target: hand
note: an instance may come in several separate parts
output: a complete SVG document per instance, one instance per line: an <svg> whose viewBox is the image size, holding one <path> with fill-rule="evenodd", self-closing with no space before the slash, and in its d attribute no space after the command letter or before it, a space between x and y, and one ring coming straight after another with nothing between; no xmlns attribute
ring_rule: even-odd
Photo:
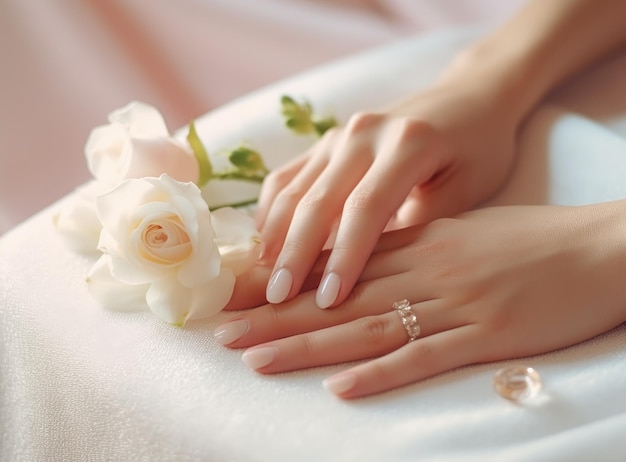
<svg viewBox="0 0 626 462"><path fill-rule="evenodd" d="M350 293L382 231L402 228L468 210L494 193L504 181L512 165L516 132L521 118L507 99L484 88L484 82L468 80L452 83L449 77L445 82L382 114L364 113L353 116L344 129L331 130L306 153L268 176L260 196L257 222L265 248L265 259L273 265L273 274L268 284L266 296L269 302L279 303L296 296L321 250L329 240L335 240L316 295L316 304L321 308L340 305Z"/></svg>
<svg viewBox="0 0 626 462"><path fill-rule="evenodd" d="M353 398L377 393L426 378L460 366L539 354L575 344L609 330L626 320L624 275L626 267L626 242L624 229L626 201L580 207L526 206L490 208L467 213L456 218L436 220L430 224L387 233L381 237L354 290L338 310L316 310L313 291L305 292L282 305L265 305L242 314L216 329L216 337L230 348L252 347L244 353L243 360L251 367L262 373L275 373L317 366L374 358L326 380L327 387L342 398ZM237 284L231 308L242 308L260 298L270 269L260 267ZM408 299L421 327L421 335L411 343L399 316L391 307L394 301ZM306 284L315 287L315 270ZM325 266L322 258L316 270Z"/></svg>

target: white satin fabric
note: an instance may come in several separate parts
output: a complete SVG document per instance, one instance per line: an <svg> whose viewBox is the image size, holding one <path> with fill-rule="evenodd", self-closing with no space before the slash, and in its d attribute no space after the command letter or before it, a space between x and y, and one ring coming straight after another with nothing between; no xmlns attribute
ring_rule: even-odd
<svg viewBox="0 0 626 462"><path fill-rule="evenodd" d="M241 352L225 349L213 339L212 330L231 315L192 324L183 329L169 327L147 313L112 313L98 308L85 289L84 276L93 261L66 251L52 226L53 205L0 238L0 460L4 461L399 461L617 461L626 459L626 330L622 327L580 345L522 361L536 368L544 378L544 391L532 404L516 405L499 397L490 386L495 370L514 361L463 368L389 393L349 402L340 401L322 389L321 380L346 366L336 366L264 377L249 370L240 360ZM531 119L520 140L520 156L513 177L493 203L531 203L580 204L626 197L626 59L623 55L563 89ZM294 137L284 129L278 111L278 98L283 94L309 98L318 109L331 109L342 122L354 110L373 109L428 85L451 55L479 32L462 30L413 39L326 66L251 94L199 119L199 133L213 153L245 140L260 150L274 167L307 146L312 140Z"/></svg>

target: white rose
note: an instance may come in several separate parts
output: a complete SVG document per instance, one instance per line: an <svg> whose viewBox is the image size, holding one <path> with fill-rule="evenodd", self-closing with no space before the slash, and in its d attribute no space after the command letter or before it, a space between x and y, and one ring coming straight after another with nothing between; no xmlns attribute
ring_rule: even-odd
<svg viewBox="0 0 626 462"><path fill-rule="evenodd" d="M123 182L113 190L97 198L98 215L103 227L98 247L104 254L94 267L88 278L88 286L93 296L106 307L118 310L146 307L163 320L174 325L183 325L188 319L210 316L220 311L232 296L236 274L249 268L256 258L258 238L252 217L232 210L218 211L212 216L196 185L177 181L164 174L157 178L130 179Z"/></svg>
<svg viewBox="0 0 626 462"><path fill-rule="evenodd" d="M186 182L190 181L197 182L199 173L198 164L189 146L171 137L163 118L156 108L136 101L111 113L108 117L110 124L93 129L84 148L89 170L97 180L113 186L128 178L157 177L164 173L180 181Z"/></svg>
<svg viewBox="0 0 626 462"><path fill-rule="evenodd" d="M100 182L92 181L78 188L63 201L59 205L53 216L53 223L63 239L67 247L76 252L89 254L97 252L97 246L102 226L97 215L95 203L96 197L110 189L105 187Z"/></svg>
<svg viewBox="0 0 626 462"><path fill-rule="evenodd" d="M54 217L55 226L70 249L83 253L95 252L101 229L96 210L96 197L108 191L127 178L157 177L164 173L180 181L197 181L199 174L198 163L189 147L170 136L162 116L154 107L138 102L133 102L109 115L110 124L96 128L91 133L85 147L85 153L89 169L96 180L76 190L74 194L60 206Z"/></svg>

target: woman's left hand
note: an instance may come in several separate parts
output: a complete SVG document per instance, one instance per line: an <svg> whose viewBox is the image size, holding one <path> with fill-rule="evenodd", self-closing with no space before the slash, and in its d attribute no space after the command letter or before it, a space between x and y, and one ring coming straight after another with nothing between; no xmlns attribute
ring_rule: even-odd
<svg viewBox="0 0 626 462"><path fill-rule="evenodd" d="M626 200L584 207L518 206L484 209L383 235L353 291L340 310L318 310L313 289L283 304L262 306L239 315L216 329L217 340L232 348L251 347L243 355L244 362L257 371L266 374L373 358L327 379L326 388L343 398L355 398L399 387L461 366L539 354L575 344L607 331L626 320L626 287L622 281L626 270ZM270 269L260 266L238 282L230 308L246 308L261 300ZM419 337L411 343L401 318L391 306L401 299L408 299L421 329ZM313 288L324 266L321 260L307 283Z"/></svg>

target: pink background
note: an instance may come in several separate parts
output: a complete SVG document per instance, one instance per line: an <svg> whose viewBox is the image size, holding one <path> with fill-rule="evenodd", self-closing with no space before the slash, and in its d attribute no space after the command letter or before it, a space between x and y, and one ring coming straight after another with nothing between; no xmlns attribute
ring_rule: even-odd
<svg viewBox="0 0 626 462"><path fill-rule="evenodd" d="M524 1L520 0L96 0L69 0L50 2L27 0L3 0L0 4L0 210L0 234L62 196L89 178L83 156L83 147L91 128L106 122L108 112L134 100L141 100L159 107L172 130L230 100L272 82L334 59L413 35L448 27L499 23L512 14Z"/></svg>

